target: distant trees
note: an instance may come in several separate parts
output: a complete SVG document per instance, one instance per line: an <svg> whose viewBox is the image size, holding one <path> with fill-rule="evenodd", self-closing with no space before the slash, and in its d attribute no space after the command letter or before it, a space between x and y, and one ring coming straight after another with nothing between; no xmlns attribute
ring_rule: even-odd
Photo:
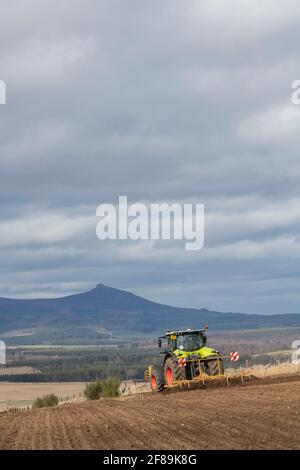
<svg viewBox="0 0 300 470"><path fill-rule="evenodd" d="M22 373L16 370L16 375L0 375L0 381L19 382L86 382L93 382L112 377L119 377L123 380L130 380L143 379L144 375L144 371L148 364L152 363L158 351L151 348L132 348L128 345L123 347L113 348L89 349L82 346L82 349L77 347L61 349L57 348L45 347L13 350L14 353L18 352L19 356L11 356L9 364L11 368L22 366L30 368L37 372L33 374Z"/></svg>

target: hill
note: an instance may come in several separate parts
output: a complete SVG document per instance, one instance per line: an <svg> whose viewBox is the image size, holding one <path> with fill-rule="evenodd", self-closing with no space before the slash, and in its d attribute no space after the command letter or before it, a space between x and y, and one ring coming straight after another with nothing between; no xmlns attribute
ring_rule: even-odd
<svg viewBox="0 0 300 470"><path fill-rule="evenodd" d="M0 298L0 331L1 335L13 330L21 330L28 329L56 331L62 335L64 331L70 330L75 331L78 337L82 336L82 331L88 329L92 331L105 331L113 334L132 335L139 335L160 333L167 329L193 327L201 327L208 323L211 330L232 330L281 327L300 327L300 314L262 315L235 313L224 313L202 309L179 308L161 304L150 301L125 291L99 284L91 291L55 299L16 299Z"/></svg>

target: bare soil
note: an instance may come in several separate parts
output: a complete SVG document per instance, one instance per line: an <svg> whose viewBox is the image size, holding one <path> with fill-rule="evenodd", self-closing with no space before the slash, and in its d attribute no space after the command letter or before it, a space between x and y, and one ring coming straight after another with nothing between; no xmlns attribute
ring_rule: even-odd
<svg viewBox="0 0 300 470"><path fill-rule="evenodd" d="M147 394L95 401L67 404L59 407L0 414L0 449L132 449L300 449L300 375L281 378L257 379L248 384L229 387L222 387L153 395Z"/></svg>

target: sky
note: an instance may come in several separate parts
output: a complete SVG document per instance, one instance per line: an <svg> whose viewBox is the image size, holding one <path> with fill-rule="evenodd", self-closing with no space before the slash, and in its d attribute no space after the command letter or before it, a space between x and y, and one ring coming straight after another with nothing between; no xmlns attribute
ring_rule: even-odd
<svg viewBox="0 0 300 470"><path fill-rule="evenodd" d="M172 305L254 313L300 313L300 157L300 107L291 102L292 82L300 78L300 5L298 0L188 0L58 0L12 0L8 2L0 1L0 80L6 81L7 105L0 105L0 297L28 298L61 296L88 290L101 283L131 291L153 300ZM100 241L96 236L96 208L101 203L117 204L120 195L127 195L130 203L200 203L205 205L205 246L201 251L187 252L183 244L172 241Z"/></svg>

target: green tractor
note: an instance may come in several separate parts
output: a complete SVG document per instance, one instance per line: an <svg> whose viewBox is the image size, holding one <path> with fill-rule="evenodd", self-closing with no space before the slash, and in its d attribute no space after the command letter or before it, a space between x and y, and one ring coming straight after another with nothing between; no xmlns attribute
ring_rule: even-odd
<svg viewBox="0 0 300 470"><path fill-rule="evenodd" d="M166 387L172 386L177 384L181 381L190 381L199 379L202 374L210 376L215 376L224 374L224 365L219 352L206 346L207 339L206 335L208 328L200 330L168 331L164 336L158 337L158 346L162 349L162 341L166 341L166 347L161 351L162 359L158 364L150 366L145 375L150 382L151 388L153 392L160 392Z"/></svg>

